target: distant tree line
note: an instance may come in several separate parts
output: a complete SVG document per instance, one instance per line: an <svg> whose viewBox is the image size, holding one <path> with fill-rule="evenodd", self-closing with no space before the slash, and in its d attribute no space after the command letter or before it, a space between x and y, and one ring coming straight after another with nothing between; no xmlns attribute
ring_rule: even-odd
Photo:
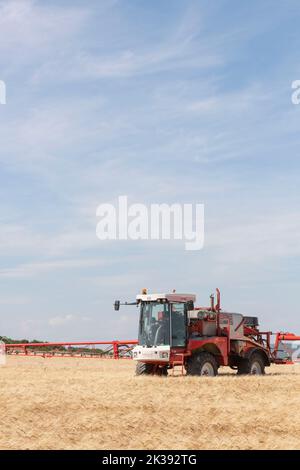
<svg viewBox="0 0 300 470"><path fill-rule="evenodd" d="M6 336L0 336L0 341L2 341L7 344L15 344L32 343L40 343L45 341L42 341L34 339L31 341L30 341L26 339L22 339L18 340L10 338Z"/></svg>
<svg viewBox="0 0 300 470"><path fill-rule="evenodd" d="M42 346L37 350L41 351L48 352L60 351L63 352L86 353L90 353L102 355L103 354L107 354L106 352L99 348L77 347L67 346ZM4 336L0 336L0 341L2 341L6 344L17 344L40 343L47 343L47 341L43 341L34 339L30 341L26 339L14 339ZM33 351L38 349L36 347L31 347L33 348L28 347L28 349Z"/></svg>

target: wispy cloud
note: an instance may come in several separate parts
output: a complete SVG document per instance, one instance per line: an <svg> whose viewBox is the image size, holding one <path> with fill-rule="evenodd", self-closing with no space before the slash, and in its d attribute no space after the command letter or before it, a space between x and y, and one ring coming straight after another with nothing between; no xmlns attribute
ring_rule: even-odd
<svg viewBox="0 0 300 470"><path fill-rule="evenodd" d="M107 265L107 262L95 259L77 259L65 260L61 259L57 261L49 261L32 263L22 264L12 268L2 269L0 271L0 277L5 278L29 278L33 277L53 271L62 270L66 270L81 269L90 268L94 267Z"/></svg>
<svg viewBox="0 0 300 470"><path fill-rule="evenodd" d="M31 302L32 299L31 299L27 297L15 297L17 296L10 297L6 296L1 296L0 299L0 305L4 306L4 307L9 305L14 306L20 306L25 305Z"/></svg>
<svg viewBox="0 0 300 470"><path fill-rule="evenodd" d="M8 75L14 72L29 64L34 64L35 61L47 56L55 48L59 54L61 50L61 46L62 42L73 36L81 30L85 25L89 15L88 9L83 8L55 6L33 0L12 0L8 2L6 1L0 1L0 46L2 67ZM24 78L25 80L26 73L24 69ZM3 60L9 58L9 62Z"/></svg>
<svg viewBox="0 0 300 470"><path fill-rule="evenodd" d="M90 316L82 315L67 314L65 315L57 315L49 318L48 321L48 325L54 329L58 329L67 325L76 324L79 326L91 321Z"/></svg>
<svg viewBox="0 0 300 470"><path fill-rule="evenodd" d="M263 264L271 260L282 259L289 257L296 257L300 256L300 242L299 238L300 230L300 212L286 213L281 212L277 214L260 215L254 216L249 219L241 223L224 227L211 231L207 237L207 247L219 248L218 255L219 262L226 262L229 266L236 263L250 264Z"/></svg>
<svg viewBox="0 0 300 470"><path fill-rule="evenodd" d="M55 327L67 324L74 320L74 316L70 314L62 316L57 316L50 318L48 323L49 323L50 326Z"/></svg>
<svg viewBox="0 0 300 470"><path fill-rule="evenodd" d="M45 63L35 72L32 78L33 82L37 82L57 76L57 72L62 66L66 70L60 80L79 80L94 79L121 78L153 74L164 71L188 68L205 69L221 65L223 61L222 54L212 49L204 31L201 36L201 41L199 41L199 26L202 22L197 8L187 8L183 16L178 18L176 26L161 34L160 38L148 45L141 41L132 47L130 40L126 46L123 35L109 53L104 50L96 54L91 52L87 41L85 41L85 47L81 45L78 51L74 51L66 57L57 57L53 60ZM103 39L108 40L105 26L98 34L103 35Z"/></svg>

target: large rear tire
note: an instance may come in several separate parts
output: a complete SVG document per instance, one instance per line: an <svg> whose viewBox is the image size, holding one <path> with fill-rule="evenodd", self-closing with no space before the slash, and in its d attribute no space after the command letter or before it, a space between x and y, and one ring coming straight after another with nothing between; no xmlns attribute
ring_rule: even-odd
<svg viewBox="0 0 300 470"><path fill-rule="evenodd" d="M262 356L258 353L253 353L250 357L249 359L242 359L241 361L238 365L238 369L237 374L240 375L264 375L265 373L265 363Z"/></svg>
<svg viewBox="0 0 300 470"><path fill-rule="evenodd" d="M167 366L161 366L154 364L144 363L139 361L136 365L136 374L137 376L142 375L153 375L166 376L168 375Z"/></svg>
<svg viewBox="0 0 300 470"><path fill-rule="evenodd" d="M212 377L217 375L218 371L218 364L216 358L212 354L205 352L201 352L193 355L189 360L187 364L186 371L187 375L198 376L203 376Z"/></svg>

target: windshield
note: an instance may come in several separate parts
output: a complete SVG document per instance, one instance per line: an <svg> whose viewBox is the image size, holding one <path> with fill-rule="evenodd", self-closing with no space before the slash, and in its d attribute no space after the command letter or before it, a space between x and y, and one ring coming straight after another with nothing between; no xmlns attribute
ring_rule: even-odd
<svg viewBox="0 0 300 470"><path fill-rule="evenodd" d="M178 303L174 304L155 302L143 302L141 305L141 309L139 335L139 344L151 347L151 346L170 345L170 311L172 312L171 316L172 322L172 346L185 346L186 333L185 324L185 307L184 303Z"/></svg>
<svg viewBox="0 0 300 470"><path fill-rule="evenodd" d="M149 346L170 345L170 333L169 304L165 303L165 304L153 302L143 302L141 306L140 328L139 333L139 344Z"/></svg>

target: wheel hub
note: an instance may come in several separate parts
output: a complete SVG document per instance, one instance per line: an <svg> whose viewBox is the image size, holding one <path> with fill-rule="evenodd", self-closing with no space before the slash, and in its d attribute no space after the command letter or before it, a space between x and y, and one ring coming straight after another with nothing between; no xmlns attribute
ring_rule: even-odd
<svg viewBox="0 0 300 470"><path fill-rule="evenodd" d="M201 375L204 376L214 376L214 370L212 364L208 363L203 364L201 371Z"/></svg>
<svg viewBox="0 0 300 470"><path fill-rule="evenodd" d="M262 373L261 365L257 362L256 361L252 363L254 364L252 364L250 373L253 375L261 375Z"/></svg>

